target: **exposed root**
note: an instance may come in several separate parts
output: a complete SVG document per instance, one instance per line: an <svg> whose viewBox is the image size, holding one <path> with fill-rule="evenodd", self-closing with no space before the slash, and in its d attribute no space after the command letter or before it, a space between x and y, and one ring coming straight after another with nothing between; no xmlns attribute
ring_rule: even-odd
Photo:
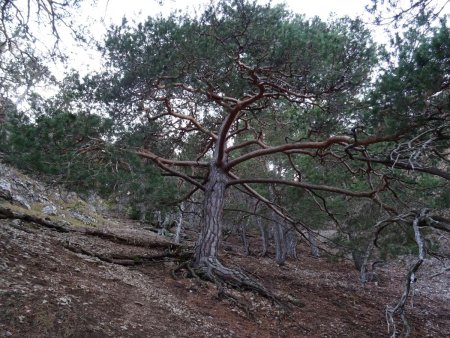
<svg viewBox="0 0 450 338"><path fill-rule="evenodd" d="M192 270L190 266L191 263L190 260L189 260L181 263L171 271L172 277L176 280L182 278L190 277L188 275L184 274L183 274L180 276L177 275L178 272L184 269L188 270L189 272Z"/></svg>
<svg viewBox="0 0 450 338"><path fill-rule="evenodd" d="M223 286L219 287L218 297L219 299L223 299L227 300L240 309L245 313L246 317L252 320L256 319L255 318L252 311L251 310L250 305L247 304L239 299L239 298L228 292L227 292Z"/></svg>
<svg viewBox="0 0 450 338"><path fill-rule="evenodd" d="M36 224L45 228L62 233L79 233L84 235L98 237L105 240L116 243L149 248L161 248L176 251L182 247L180 245L160 237L140 234L140 238L134 236L121 233L116 233L107 229L98 229L78 227L71 226L70 224L63 224L60 222L54 221L48 218L44 218L25 212L19 212L0 205L0 219L15 219ZM26 231L22 226L21 230Z"/></svg>
<svg viewBox="0 0 450 338"><path fill-rule="evenodd" d="M109 256L103 255L93 252L88 251L80 246L71 244L67 242L62 245L70 251L83 254L88 256L97 258L104 262L126 266L139 266L163 261L167 258L178 258L177 254L169 251L160 254L154 255L148 255L144 256L138 255L129 256L125 255L113 255Z"/></svg>
<svg viewBox="0 0 450 338"><path fill-rule="evenodd" d="M285 309L289 308L288 307L285 301L276 296L257 281L238 269L231 269L224 266L216 259L209 259L200 264L195 265L190 261L185 261L173 270L172 274L175 278L179 278L177 274L181 269L186 269L188 273L188 277L193 277L198 280L203 279L215 283L219 291L219 297L224 297L230 299L229 295L225 291L225 285L240 290L253 291L275 303Z"/></svg>
<svg viewBox="0 0 450 338"><path fill-rule="evenodd" d="M86 228L78 231L86 235L98 237L115 243L122 244L151 248L176 248L180 245L166 240L161 239L163 238L151 238L149 235L149 238L138 238L124 235L120 235L105 229L94 229Z"/></svg>

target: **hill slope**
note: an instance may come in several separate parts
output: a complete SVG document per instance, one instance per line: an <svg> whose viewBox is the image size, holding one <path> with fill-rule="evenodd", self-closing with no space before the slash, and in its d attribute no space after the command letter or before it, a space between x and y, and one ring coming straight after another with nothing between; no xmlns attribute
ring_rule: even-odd
<svg viewBox="0 0 450 338"><path fill-rule="evenodd" d="M386 304L394 304L401 294L407 259L385 264L378 272L378 280L363 287L357 283L358 275L349 261L333 262L325 258L317 259L310 257L305 248L299 247L299 260L293 261L282 267L275 265L272 258L240 255L240 247L232 240L227 246L233 250L221 253L225 264L238 266L250 273L281 298L289 301L289 308L282 307L252 293L230 290L220 296L215 285L194 279L174 279L170 273L178 264L179 248L167 239L144 229L141 224L124 219L113 219L101 214L100 209L72 195L70 202L55 191L2 164L1 170L0 227L0 336L23 337L377 337L388 336L384 313ZM450 284L448 271L430 278L444 269L444 263L428 259L418 276L413 307L408 314L414 326L412 337L450 337ZM54 223L62 228L47 227ZM31 219L19 215L34 215Z"/></svg>

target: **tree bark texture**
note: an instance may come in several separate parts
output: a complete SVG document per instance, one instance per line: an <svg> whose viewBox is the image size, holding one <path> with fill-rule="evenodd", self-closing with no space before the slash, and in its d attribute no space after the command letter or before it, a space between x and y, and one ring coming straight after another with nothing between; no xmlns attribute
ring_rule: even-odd
<svg viewBox="0 0 450 338"><path fill-rule="evenodd" d="M203 210L202 228L200 234L195 250L194 265L198 267L208 266L211 261L216 261L221 238L222 228L222 217L224 204L227 179L226 173L214 164L211 164L208 181L205 187Z"/></svg>

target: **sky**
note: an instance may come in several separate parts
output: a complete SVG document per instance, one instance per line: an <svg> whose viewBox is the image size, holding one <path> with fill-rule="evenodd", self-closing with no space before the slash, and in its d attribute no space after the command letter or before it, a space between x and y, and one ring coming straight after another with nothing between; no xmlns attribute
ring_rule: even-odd
<svg viewBox="0 0 450 338"><path fill-rule="evenodd" d="M95 39L101 41L106 32L107 28L113 24L120 24L124 15L131 21L144 21L148 16L167 15L176 10L193 12L196 10L201 13L204 6L209 3L209 0L103 0L90 1L82 1L82 6L78 12L78 20L90 27L91 32ZM290 10L296 13L303 14L307 17L319 16L325 21L332 13L339 17L347 15L353 18L358 17L368 17L365 6L371 3L371 0L272 0L272 4L285 3ZM71 57L69 63L83 75L99 69L101 63L99 54L95 49L77 48L70 44L71 39L67 39L68 45L64 47ZM379 43L385 42L386 36L381 29L372 26L374 39ZM50 68L59 68L56 72L62 78L66 69L64 65L55 66ZM267 3L269 0L256 0L260 3ZM401 2L409 3L409 0L397 0ZM438 0L444 2L448 0Z"/></svg>
<svg viewBox="0 0 450 338"><path fill-rule="evenodd" d="M124 0L98 0L97 4L92 7L92 13L101 14L106 24L113 23L119 23L124 15L135 18L144 18L149 16L161 14L166 15L176 10L191 11L199 9L210 1L206 0L163 0L163 5L159 5L156 0L127 0L124 7ZM364 13L364 7L370 0L284 0L273 0L272 4L286 3L289 9L297 13L304 14L309 17L315 16L319 16L325 19L333 12L339 16L347 15L355 17ZM259 0L260 4L268 1Z"/></svg>
<svg viewBox="0 0 450 338"><path fill-rule="evenodd" d="M156 0L97 0L95 4L89 1L84 2L78 13L79 18L90 27L91 32L96 39L101 40L105 33L107 28L112 24L120 24L124 15L130 20L142 21L149 16L167 15L177 10L193 12L197 10L201 12L202 7L209 3L209 0L163 0L162 5ZM309 17L318 16L326 20L331 13L341 16L347 15L351 17L356 17L364 14L364 6L370 2L369 0L286 0L272 0L272 4L285 3L290 10L296 13L303 14ZM98 53L94 50L81 50L68 44L66 51L71 51L72 63L83 75L99 68ZM56 72L62 75L64 70L60 69ZM262 4L268 2L265 0L257 0Z"/></svg>

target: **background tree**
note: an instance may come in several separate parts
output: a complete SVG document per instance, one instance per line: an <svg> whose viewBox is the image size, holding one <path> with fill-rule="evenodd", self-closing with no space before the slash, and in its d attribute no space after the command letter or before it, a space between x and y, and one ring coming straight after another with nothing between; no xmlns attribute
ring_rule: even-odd
<svg viewBox="0 0 450 338"><path fill-rule="evenodd" d="M69 31L75 39L74 41L86 41L85 31L80 26L73 23L71 16L81 2L80 0L65 0L61 1L35 0L20 1L14 0L4 0L0 6L0 80L2 84L0 88L0 95L21 102L33 89L38 84L43 85L55 82L49 68L49 60L65 60L65 55L59 48L59 43L62 38L61 32Z"/></svg>

